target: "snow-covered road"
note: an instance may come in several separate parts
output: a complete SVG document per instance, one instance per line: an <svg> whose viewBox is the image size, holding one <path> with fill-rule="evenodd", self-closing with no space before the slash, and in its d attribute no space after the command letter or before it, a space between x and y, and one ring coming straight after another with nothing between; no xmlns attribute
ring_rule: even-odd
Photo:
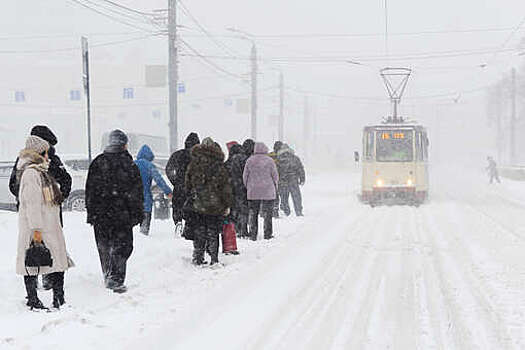
<svg viewBox="0 0 525 350"><path fill-rule="evenodd" d="M358 203L356 196L360 181L356 171L317 174L311 177L305 189L306 218L281 218L276 224L276 239L271 241L240 241L241 256L221 257L226 267L220 270L195 268L190 264L191 244L173 237L170 223L156 223L151 237L136 236L134 253L130 261L128 283L130 290L126 295L114 295L103 288L93 236L82 215L66 215L68 247L78 266L66 274L66 296L68 307L51 314L29 313L23 304L24 290L21 278L13 274L16 239L16 215L0 212L0 228L3 238L0 253L0 349L57 349L203 349L207 348L256 349L525 349L525 183L505 181L501 186L487 186L482 175L450 170L434 171L431 202L418 208L399 206L371 208ZM50 303L50 292L40 292L45 303Z"/></svg>

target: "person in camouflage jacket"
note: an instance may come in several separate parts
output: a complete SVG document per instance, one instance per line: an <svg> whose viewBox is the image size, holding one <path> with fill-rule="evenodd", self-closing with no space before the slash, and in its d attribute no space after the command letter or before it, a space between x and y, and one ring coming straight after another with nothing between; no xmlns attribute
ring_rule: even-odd
<svg viewBox="0 0 525 350"><path fill-rule="evenodd" d="M191 208L194 213L195 224L194 229L194 241L193 263L197 265L204 263L204 253L206 249L211 256L211 265L218 263L218 238L221 231L225 216L228 216L233 203L233 196L229 173L224 165L224 155L220 147L210 138L205 138L203 143L192 148L192 159L187 169L185 183L186 192L190 198Z"/></svg>

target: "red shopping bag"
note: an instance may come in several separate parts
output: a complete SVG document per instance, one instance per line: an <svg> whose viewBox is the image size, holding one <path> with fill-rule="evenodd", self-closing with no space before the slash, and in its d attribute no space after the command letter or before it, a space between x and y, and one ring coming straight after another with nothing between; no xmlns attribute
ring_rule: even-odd
<svg viewBox="0 0 525 350"><path fill-rule="evenodd" d="M223 253L230 254L238 254L237 250L236 237L236 232L234 223L231 222L223 225L222 240Z"/></svg>

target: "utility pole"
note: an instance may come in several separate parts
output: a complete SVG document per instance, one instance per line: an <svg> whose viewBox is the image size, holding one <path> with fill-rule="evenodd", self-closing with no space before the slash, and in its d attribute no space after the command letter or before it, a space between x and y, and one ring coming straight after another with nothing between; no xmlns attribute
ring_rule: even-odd
<svg viewBox="0 0 525 350"><path fill-rule="evenodd" d="M91 164L92 158L91 130L91 114L90 91L90 83L89 62L89 58L88 41L86 37L81 37L81 41L83 68L83 81L84 91L86 95L87 115L87 134L88 152L88 156L89 164Z"/></svg>
<svg viewBox="0 0 525 350"><path fill-rule="evenodd" d="M168 17L168 25L169 55L168 70L169 102L169 136L170 152L172 153L176 151L178 147L178 115L177 111L178 107L178 59L177 36L176 11L176 0L169 0Z"/></svg>
<svg viewBox="0 0 525 350"><path fill-rule="evenodd" d="M253 42L251 52L251 93L251 135L252 139L257 140L257 53L255 44Z"/></svg>
<svg viewBox="0 0 525 350"><path fill-rule="evenodd" d="M510 165L514 165L516 160L516 141L515 137L516 119L516 97L517 93L516 80L516 70L517 69L513 68L511 74L511 117L509 125L510 129Z"/></svg>
<svg viewBox="0 0 525 350"><path fill-rule="evenodd" d="M280 72L280 81L279 85L280 93L280 107L278 125L278 140L280 141L284 141L284 77L282 72Z"/></svg>

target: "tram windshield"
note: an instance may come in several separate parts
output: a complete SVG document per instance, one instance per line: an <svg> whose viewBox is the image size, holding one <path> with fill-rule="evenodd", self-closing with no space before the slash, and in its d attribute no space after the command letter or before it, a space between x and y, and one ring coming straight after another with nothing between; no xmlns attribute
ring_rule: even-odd
<svg viewBox="0 0 525 350"><path fill-rule="evenodd" d="M413 132L410 130L385 130L377 132L377 139L376 160L379 162L408 162L413 161Z"/></svg>

